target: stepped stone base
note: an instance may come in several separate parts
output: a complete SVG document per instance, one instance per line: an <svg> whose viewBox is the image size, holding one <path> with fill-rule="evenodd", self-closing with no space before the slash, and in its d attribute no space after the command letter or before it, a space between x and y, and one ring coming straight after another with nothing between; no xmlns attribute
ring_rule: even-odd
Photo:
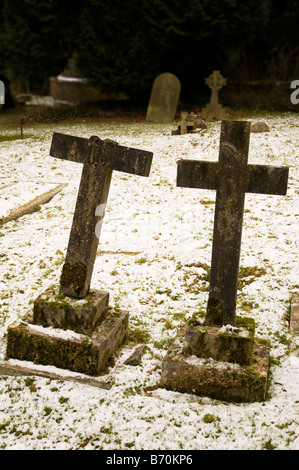
<svg viewBox="0 0 299 470"><path fill-rule="evenodd" d="M182 329L168 351L162 363L161 386L170 390L199 395L230 402L247 402L264 401L266 395L269 364L269 348L254 342L253 347L251 364L241 365L237 363L229 362L219 362L219 360L198 357L194 355L189 355L185 353L186 339L186 330Z"/></svg>
<svg viewBox="0 0 299 470"><path fill-rule="evenodd" d="M214 327L210 326L197 325L188 327L185 332L184 348L183 352L185 356L190 356L194 355L201 358L211 358L219 361L237 363L243 365L252 363L252 355L254 342L253 337L253 332L247 329L235 327L225 328Z"/></svg>
<svg viewBox="0 0 299 470"><path fill-rule="evenodd" d="M91 333L100 322L104 319L109 303L109 293L92 289L85 298L81 299L71 298L60 293L58 286L51 286L35 300L33 312L33 323L41 326L73 330L78 333L87 334Z"/></svg>
<svg viewBox="0 0 299 470"><path fill-rule="evenodd" d="M218 104L214 105L210 103L208 103L201 111L201 116L202 118L211 119L215 118L219 120L221 120L228 119L229 115L228 109L224 108L223 108L221 104Z"/></svg>
<svg viewBox="0 0 299 470"><path fill-rule="evenodd" d="M17 325L9 328L7 334L7 345L6 354L8 358L17 359L21 361L30 361L36 364L51 365L60 368L93 376L97 376L107 365L115 352L125 340L127 335L129 314L127 311L113 309L108 307L108 293L99 291L92 291L86 298L78 300L69 298L57 293L57 289L51 287L35 301L33 312Z"/></svg>

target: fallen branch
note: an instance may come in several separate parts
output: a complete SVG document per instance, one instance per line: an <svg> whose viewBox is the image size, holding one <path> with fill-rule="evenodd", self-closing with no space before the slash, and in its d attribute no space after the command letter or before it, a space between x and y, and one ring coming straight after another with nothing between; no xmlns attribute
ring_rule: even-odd
<svg viewBox="0 0 299 470"><path fill-rule="evenodd" d="M0 218L0 225L16 219L26 214L34 212L39 206L48 202L58 193L64 189L68 184L64 183L56 187L52 190L37 197L28 203L11 212L5 217Z"/></svg>

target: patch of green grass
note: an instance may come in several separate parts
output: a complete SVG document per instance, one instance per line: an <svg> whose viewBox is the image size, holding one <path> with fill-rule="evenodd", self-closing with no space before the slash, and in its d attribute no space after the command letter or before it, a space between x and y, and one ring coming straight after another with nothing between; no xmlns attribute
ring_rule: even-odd
<svg viewBox="0 0 299 470"><path fill-rule="evenodd" d="M46 416L49 416L51 414L52 410L52 408L47 406L44 407L44 412Z"/></svg>
<svg viewBox="0 0 299 470"><path fill-rule="evenodd" d="M255 281L255 278L260 277L266 274L266 269L262 267L263 268L260 268L256 266L252 267L240 267L239 269L238 282L238 289L241 290L247 285L250 284Z"/></svg>
<svg viewBox="0 0 299 470"><path fill-rule="evenodd" d="M148 262L148 261L146 257L142 257L138 259L134 262L137 264L141 264L140 265Z"/></svg>
<svg viewBox="0 0 299 470"><path fill-rule="evenodd" d="M219 419L219 417L218 419L215 415L208 413L203 416L203 421L206 423L211 423Z"/></svg>
<svg viewBox="0 0 299 470"><path fill-rule="evenodd" d="M274 450L276 447L277 446L273 444L271 440L271 437L269 440L265 442L262 446L262 449L267 450Z"/></svg>
<svg viewBox="0 0 299 470"><path fill-rule="evenodd" d="M144 329L137 327L133 329L131 327L129 335L129 340L132 341L137 344L147 344L149 341L151 336L149 332Z"/></svg>
<svg viewBox="0 0 299 470"><path fill-rule="evenodd" d="M66 397L61 396L60 398L59 396L59 403L62 404L67 403L69 399L70 398Z"/></svg>
<svg viewBox="0 0 299 470"><path fill-rule="evenodd" d="M10 426L10 421L5 421L5 422L0 424L0 432L4 430L9 424Z"/></svg>
<svg viewBox="0 0 299 470"><path fill-rule="evenodd" d="M247 312L247 313L251 311L252 309L257 308L258 308L259 305L255 302L251 301L248 301L244 300L246 301L241 301L240 307L241 305L241 310Z"/></svg>
<svg viewBox="0 0 299 470"><path fill-rule="evenodd" d="M9 141L20 140L21 138L20 132L15 134L5 135L0 135L0 142ZM23 135L23 139L25 139L33 137L31 134L25 134L27 135Z"/></svg>
<svg viewBox="0 0 299 470"><path fill-rule="evenodd" d="M289 345L291 341L290 336L289 338L286 334L278 332L275 332L274 335L279 341L281 344L285 345Z"/></svg>

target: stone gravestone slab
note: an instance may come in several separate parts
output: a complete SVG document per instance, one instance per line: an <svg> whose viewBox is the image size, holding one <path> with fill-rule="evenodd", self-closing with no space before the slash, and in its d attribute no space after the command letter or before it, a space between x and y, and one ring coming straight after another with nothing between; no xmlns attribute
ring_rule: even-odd
<svg viewBox="0 0 299 470"><path fill-rule="evenodd" d="M227 112L222 106L219 102L219 91L222 87L226 85L226 79L222 77L220 71L214 71L210 76L205 79L205 82L211 90L211 97L210 102L202 110L201 116L210 119L214 118L221 119L225 119L229 116Z"/></svg>
<svg viewBox="0 0 299 470"><path fill-rule="evenodd" d="M128 324L128 312L109 308L109 293L90 289L90 284L113 170L144 176L149 176L152 159L152 152L121 146L112 141L106 141L94 136L89 139L54 133L50 152L51 156L84 164L82 174L66 257L60 280L60 286L53 286L37 298L34 304L33 314L19 325L9 328L7 336L7 357L35 362L96 376L104 368L116 349L120 346L126 337Z"/></svg>
<svg viewBox="0 0 299 470"><path fill-rule="evenodd" d="M157 122L172 121L175 116L179 98L181 89L181 85L179 79L174 75L170 73L163 73L158 75L154 81L148 106L146 118L147 121L155 121Z"/></svg>
<svg viewBox="0 0 299 470"><path fill-rule="evenodd" d="M251 165L247 163L249 146L250 122L222 121L219 162L212 162L192 160L182 160L178 161L177 186L217 190L215 214L209 295L205 323L196 322L181 333L163 361L162 374L162 385L168 388L206 395L230 401L260 401L264 399L266 391L269 357L269 349L254 341L254 323L236 318L236 300L245 192L281 195L286 195L288 176L288 168L259 165ZM225 362L229 365L219 367L210 360ZM231 367L235 363L238 367Z"/></svg>

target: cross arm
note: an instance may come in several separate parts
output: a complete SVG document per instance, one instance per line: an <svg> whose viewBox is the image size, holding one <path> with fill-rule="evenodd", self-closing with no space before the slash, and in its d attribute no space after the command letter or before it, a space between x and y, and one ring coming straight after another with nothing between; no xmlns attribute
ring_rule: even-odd
<svg viewBox="0 0 299 470"><path fill-rule="evenodd" d="M102 140L94 135L89 139L58 133L54 133L52 139L50 151L50 155L54 157L80 163L84 163L103 164L113 170L144 176L149 176L153 156L152 152L121 146L115 142L108 139Z"/></svg>
<svg viewBox="0 0 299 470"><path fill-rule="evenodd" d="M54 133L52 139L50 151L50 155L53 157L71 161L81 163L85 163L89 155L90 151L89 143L88 139L59 133Z"/></svg>
<svg viewBox="0 0 299 470"><path fill-rule="evenodd" d="M217 189L218 184L219 172L219 166L218 162L210 162L194 160L184 160L182 159L178 161L177 174L177 186L180 187L198 188L205 189Z"/></svg>
<svg viewBox="0 0 299 470"><path fill-rule="evenodd" d="M105 153L114 155L113 156L113 170L124 172L141 176L149 176L153 155L153 153L148 151L127 147L119 145L114 142L104 142Z"/></svg>
<svg viewBox="0 0 299 470"><path fill-rule="evenodd" d="M287 188L289 168L287 167L276 167L264 165L248 165L247 169L248 173L248 184L245 192L254 193L268 194L279 195L285 195L287 192Z"/></svg>

